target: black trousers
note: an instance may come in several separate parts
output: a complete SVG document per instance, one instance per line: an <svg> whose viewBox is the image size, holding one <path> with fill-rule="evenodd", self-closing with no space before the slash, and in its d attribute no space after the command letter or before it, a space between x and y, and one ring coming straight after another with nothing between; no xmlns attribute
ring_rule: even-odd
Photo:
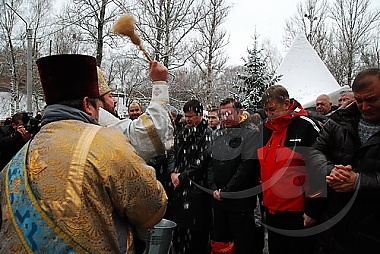
<svg viewBox="0 0 380 254"><path fill-rule="evenodd" d="M236 254L256 254L254 246L255 246L257 240L255 236L256 231L255 227L254 212L253 210L248 212L238 212L228 211L220 209L213 209L214 215L214 222L213 226L214 230L213 235L213 240L220 242L234 242Z"/></svg>
<svg viewBox="0 0 380 254"><path fill-rule="evenodd" d="M316 247L312 242L312 237L299 236L301 237L290 236L285 233L287 229L290 233L292 229L293 230L304 229L303 222L303 212L277 212L274 214L266 212L266 224L277 229L281 229L285 230L283 234L277 233L269 229L268 230L268 248L270 254L298 254L313 253L313 247Z"/></svg>

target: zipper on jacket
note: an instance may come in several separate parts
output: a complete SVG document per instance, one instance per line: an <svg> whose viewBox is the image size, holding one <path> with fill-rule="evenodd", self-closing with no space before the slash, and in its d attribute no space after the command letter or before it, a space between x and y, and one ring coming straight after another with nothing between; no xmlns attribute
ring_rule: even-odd
<svg viewBox="0 0 380 254"><path fill-rule="evenodd" d="M277 161L278 154L282 143L282 138L283 140L282 136L277 146L277 148L274 160L276 163Z"/></svg>
<svg viewBox="0 0 380 254"><path fill-rule="evenodd" d="M270 149L271 149L271 145L272 145L273 138L272 138L267 142L269 142L268 147L267 151L266 149L266 153L264 159L265 161L267 157Z"/></svg>

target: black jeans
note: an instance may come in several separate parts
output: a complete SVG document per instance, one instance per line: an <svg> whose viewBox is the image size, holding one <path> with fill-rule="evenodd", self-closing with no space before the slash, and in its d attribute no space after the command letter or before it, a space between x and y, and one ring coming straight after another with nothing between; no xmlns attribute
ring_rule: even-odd
<svg viewBox="0 0 380 254"><path fill-rule="evenodd" d="M255 236L256 229L255 228L254 211L244 212L236 212L219 209L214 209L214 225L213 240L220 242L234 242L236 254L255 254L255 250L254 246L257 240Z"/></svg>
<svg viewBox="0 0 380 254"><path fill-rule="evenodd" d="M303 212L276 212L275 214L269 213L267 210L266 215L266 224L277 229L281 229L285 230L284 234L280 234L268 229L268 248L270 254L299 254L312 253L314 245L312 245L311 238L302 236L298 237L286 235L286 230L290 231L293 230L303 229Z"/></svg>

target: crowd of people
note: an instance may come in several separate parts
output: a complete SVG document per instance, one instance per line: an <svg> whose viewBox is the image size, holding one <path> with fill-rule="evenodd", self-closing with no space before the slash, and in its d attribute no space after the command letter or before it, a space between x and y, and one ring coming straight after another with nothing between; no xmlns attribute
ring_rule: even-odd
<svg viewBox="0 0 380 254"><path fill-rule="evenodd" d="M315 111L307 110L280 84L270 86L261 96L262 109L246 110L236 98L225 98L216 105L205 107L200 100L191 99L184 104L181 111L171 105L167 83L168 69L156 61L149 62L149 76L152 81L152 98L145 111L136 100L128 105L129 118L120 119L115 109L116 102L100 68L93 57L73 54L49 56L38 59L37 64L47 106L43 112L31 117L24 113L14 114L0 129L0 202L1 208L0 253L78 252L83 253L144 253L148 243L139 237L139 230L151 228L164 218L175 222L171 252L177 254L208 254L213 253L260 254L264 252L264 227L267 231L268 253L315 254L375 253L380 249L380 234L377 228L380 222L379 197L380 161L378 157L380 141L380 68L366 69L358 73L352 85L352 91L343 91L336 103L325 93L316 98Z"/></svg>

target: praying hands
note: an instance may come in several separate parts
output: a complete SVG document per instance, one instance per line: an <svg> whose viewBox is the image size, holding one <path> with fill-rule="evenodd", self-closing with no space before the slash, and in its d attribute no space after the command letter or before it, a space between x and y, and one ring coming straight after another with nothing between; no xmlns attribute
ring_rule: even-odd
<svg viewBox="0 0 380 254"><path fill-rule="evenodd" d="M326 176L326 181L329 186L337 192L348 192L353 191L358 177L357 173L354 172L351 165L344 166L342 165L335 165L330 174L330 175Z"/></svg>

